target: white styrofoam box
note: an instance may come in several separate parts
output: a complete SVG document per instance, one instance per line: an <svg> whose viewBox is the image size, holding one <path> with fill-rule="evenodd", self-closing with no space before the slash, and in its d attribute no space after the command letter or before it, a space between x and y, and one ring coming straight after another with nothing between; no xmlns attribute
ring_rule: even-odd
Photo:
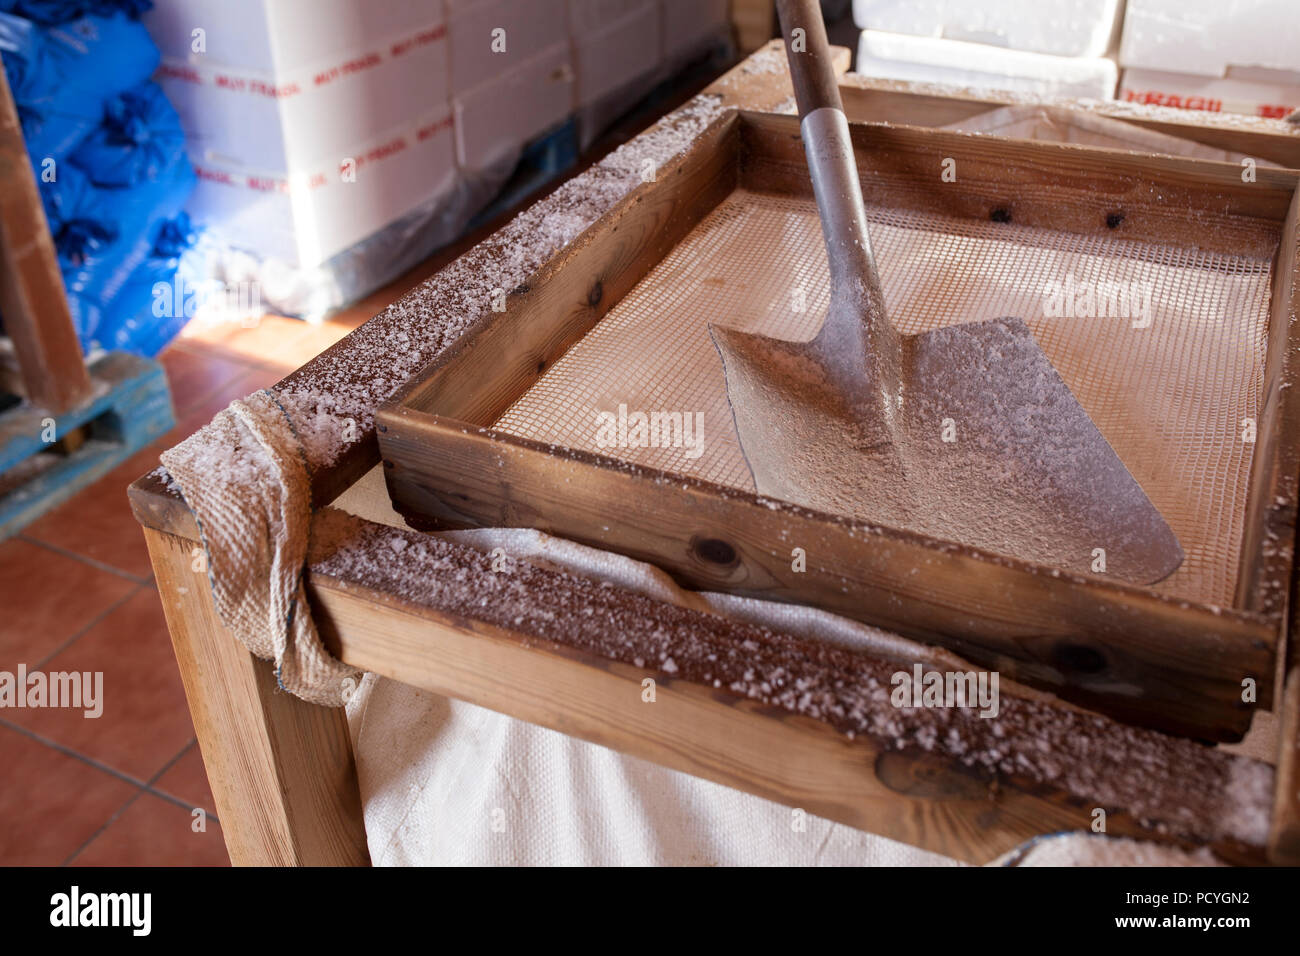
<svg viewBox="0 0 1300 956"><path fill-rule="evenodd" d="M464 169L484 170L503 155L563 120L574 108L575 87L570 46L566 39L507 72L453 97L458 160Z"/></svg>
<svg viewBox="0 0 1300 956"><path fill-rule="evenodd" d="M631 4L621 0L614 0L624 8L622 17L601 23L594 19L585 21L588 25L580 30L578 17L573 20L573 47L577 106L586 106L614 91L625 87L654 72L662 61L662 52L656 39L659 35L661 14L660 6L654 1Z"/></svg>
<svg viewBox="0 0 1300 956"><path fill-rule="evenodd" d="M210 63L229 68L277 73L314 68L348 51L382 44L396 35L433 24L445 23L444 0L163 0L144 15L144 22L165 58L194 63ZM195 30L201 30L203 51L196 51Z"/></svg>
<svg viewBox="0 0 1300 956"><path fill-rule="evenodd" d="M179 114L192 152L201 160L285 174L327 159L336 162L358 143L448 105L447 32L441 23L417 27L382 44L356 48L308 69L275 74L165 59L157 77Z"/></svg>
<svg viewBox="0 0 1300 956"><path fill-rule="evenodd" d="M571 37L575 42L590 34L623 20L630 15L647 6L658 7L660 0L568 0L568 20Z"/></svg>
<svg viewBox="0 0 1300 956"><path fill-rule="evenodd" d="M297 268L311 268L371 235L420 204L452 190L457 179L453 123L446 106L441 115L434 113L404 130L359 146L353 163L354 181L347 181L338 166L324 166L286 176L269 175L195 158L199 181L187 207L191 216L237 247L248 248L262 258L276 260Z"/></svg>
<svg viewBox="0 0 1300 956"><path fill-rule="evenodd" d="M452 93L461 94L503 75L510 74L540 54L568 41L566 0L447 0Z"/></svg>
<svg viewBox="0 0 1300 956"><path fill-rule="evenodd" d="M1051 96L1113 99L1117 79L1117 67L1113 60L1105 58L1073 58L1011 50L974 43L865 30L860 37L856 69L858 73L877 78L1039 94Z"/></svg>
<svg viewBox="0 0 1300 956"><path fill-rule="evenodd" d="M1263 78L1239 74L1252 67L1296 73L1295 77L1275 77L1271 80L1285 84L1300 84L1300 4L1295 0L1128 0L1119 57L1123 66L1168 72L1259 81Z"/></svg>
<svg viewBox="0 0 1300 956"><path fill-rule="evenodd" d="M1281 120L1300 107L1300 79L1294 84L1258 83L1226 78L1129 68L1123 71L1119 94L1120 100L1145 104L1215 112L1239 113Z"/></svg>
<svg viewBox="0 0 1300 956"><path fill-rule="evenodd" d="M661 0L663 9L663 31L661 40L665 57L670 58L675 53L688 50L717 35L719 31L729 24L728 5L727 0Z"/></svg>
<svg viewBox="0 0 1300 956"><path fill-rule="evenodd" d="M1107 52L1115 27L1120 0L999 0L993 3L977 3L970 0L853 0L854 24L863 29L981 43L1017 50L1070 57L1099 57Z"/></svg>

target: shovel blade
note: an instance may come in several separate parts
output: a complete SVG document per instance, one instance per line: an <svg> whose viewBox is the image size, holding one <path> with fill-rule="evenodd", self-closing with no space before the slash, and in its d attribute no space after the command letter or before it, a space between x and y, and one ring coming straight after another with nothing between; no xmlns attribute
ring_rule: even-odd
<svg viewBox="0 0 1300 956"><path fill-rule="evenodd" d="M896 528L1067 571L1105 574L1132 583L1149 585L1165 578L1181 564L1184 555L1174 533L1075 398L1020 319L1000 319L948 327L903 339L902 383L896 396L863 402L874 388L869 369L852 389L829 379L812 343L793 343L716 327L710 330L724 364L728 394L741 446L759 493L819 510Z"/></svg>

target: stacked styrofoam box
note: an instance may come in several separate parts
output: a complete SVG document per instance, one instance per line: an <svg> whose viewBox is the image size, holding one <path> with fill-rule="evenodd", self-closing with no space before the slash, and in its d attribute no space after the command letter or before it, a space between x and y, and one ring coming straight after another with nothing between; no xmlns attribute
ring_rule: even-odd
<svg viewBox="0 0 1300 956"><path fill-rule="evenodd" d="M459 160L465 170L484 169L577 110L607 119L613 103L626 104L727 27L727 0L448 0L452 92Z"/></svg>
<svg viewBox="0 0 1300 956"><path fill-rule="evenodd" d="M1119 0L1003 0L996 4L978 4L953 0L854 0L855 24L864 29L859 44L857 72L875 77L1064 96L1110 98L1114 93L1118 73L1114 61L1105 56L1115 29Z"/></svg>
<svg viewBox="0 0 1300 956"><path fill-rule="evenodd" d="M689 57L730 25L727 0L661 0L663 11L663 25L662 40L665 58L670 61L677 57Z"/></svg>
<svg viewBox="0 0 1300 956"><path fill-rule="evenodd" d="M566 0L447 0L451 57L451 81L459 162L468 170L485 169L533 137L563 120L573 110L575 80L567 24Z"/></svg>
<svg viewBox="0 0 1300 956"><path fill-rule="evenodd" d="M629 87L644 88L647 81L656 82L723 36L729 30L728 0L568 0L569 29L574 51L577 76L577 106L584 107Z"/></svg>
<svg viewBox="0 0 1300 956"><path fill-rule="evenodd" d="M661 41L663 9L659 0L568 0L569 28L574 51L576 75L576 105L581 109L642 78L656 73L663 61L664 45Z"/></svg>
<svg viewBox="0 0 1300 956"><path fill-rule="evenodd" d="M145 21L164 55L159 80L180 114L200 181L189 209L196 220L216 224L220 232L238 238L261 256L299 268L312 268L377 231L411 209L451 189L457 176L449 94L447 26L442 4L425 0L169 0L151 10Z"/></svg>
<svg viewBox="0 0 1300 956"><path fill-rule="evenodd" d="M998 0L986 3L974 3L969 0L853 0L854 24L865 29L985 44L1009 49L1066 57L1099 57L1107 53L1121 0Z"/></svg>
<svg viewBox="0 0 1300 956"><path fill-rule="evenodd" d="M727 0L170 0L156 4L146 21L165 58L159 78L181 115L200 180L190 213L258 255L304 271L318 265L467 179L489 184L521 146L584 108L594 130L727 27Z"/></svg>
<svg viewBox="0 0 1300 956"><path fill-rule="evenodd" d="M569 27L577 77L576 117L580 144L585 148L612 122L668 76L729 36L728 0L569 0Z"/></svg>
<svg viewBox="0 0 1300 956"><path fill-rule="evenodd" d="M1287 0L1128 0L1120 52L1124 72L1120 98L1137 102L1280 118L1300 106L1300 1Z"/></svg>

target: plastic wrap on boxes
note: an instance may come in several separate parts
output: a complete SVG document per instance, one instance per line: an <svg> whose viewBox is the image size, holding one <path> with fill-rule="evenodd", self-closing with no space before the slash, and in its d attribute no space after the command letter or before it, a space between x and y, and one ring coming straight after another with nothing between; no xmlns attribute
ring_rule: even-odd
<svg viewBox="0 0 1300 956"><path fill-rule="evenodd" d="M460 236L476 213L487 205L511 176L521 152L517 149L483 169L459 175L447 191L430 198L365 239L312 268L301 268L263 255L217 227L201 235L195 257L198 274L229 285L256 284L261 304L268 310L315 321L354 302L413 268L439 248Z"/></svg>

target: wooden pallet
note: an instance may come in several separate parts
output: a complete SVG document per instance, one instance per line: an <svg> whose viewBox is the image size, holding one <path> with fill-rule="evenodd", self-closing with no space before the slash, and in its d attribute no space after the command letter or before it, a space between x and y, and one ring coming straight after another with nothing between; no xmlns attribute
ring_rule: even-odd
<svg viewBox="0 0 1300 956"><path fill-rule="evenodd" d="M111 353L90 365L91 397L66 412L57 415L27 402L0 413L0 540L10 536L87 485L169 430L175 422L167 381L162 367L156 362L125 353Z"/></svg>
<svg viewBox="0 0 1300 956"><path fill-rule="evenodd" d="M157 362L118 352L100 358L88 370L71 319L55 249L27 152L16 109L0 63L0 310L13 352L0 360L0 483L0 539L8 537L167 431L175 423L166 378Z"/></svg>

